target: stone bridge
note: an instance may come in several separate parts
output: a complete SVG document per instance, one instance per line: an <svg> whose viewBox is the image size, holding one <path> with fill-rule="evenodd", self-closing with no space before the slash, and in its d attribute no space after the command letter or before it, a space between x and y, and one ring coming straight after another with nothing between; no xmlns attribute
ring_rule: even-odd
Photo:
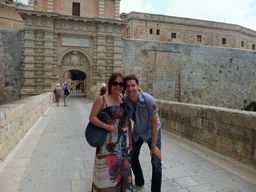
<svg viewBox="0 0 256 192"><path fill-rule="evenodd" d="M93 100L86 99L82 93L74 93L69 97L68 108L61 105L57 107L53 102L54 98L52 93L45 93L40 95L24 99L0 106L0 190L5 192L12 191L62 191L90 191L91 187L95 148L89 146L84 137L84 131L87 124ZM255 150L255 127L256 119L254 113L202 105L196 105L158 100L157 104L159 108L162 125L163 182L162 191L219 191L223 192L234 191L256 191ZM142 163L146 184L142 191L150 191L151 171L149 149L144 145L140 158Z"/></svg>

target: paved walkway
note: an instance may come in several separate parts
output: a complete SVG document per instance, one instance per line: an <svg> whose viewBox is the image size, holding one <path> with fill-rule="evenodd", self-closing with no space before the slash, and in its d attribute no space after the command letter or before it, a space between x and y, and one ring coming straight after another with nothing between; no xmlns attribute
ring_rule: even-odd
<svg viewBox="0 0 256 192"><path fill-rule="evenodd" d="M86 142L84 135L84 131L88 122L88 118L92 105L92 101L87 99L80 93L75 93L69 97L68 107L64 107L62 102L58 108L53 104L29 131L24 138L0 166L0 192L86 192L91 190L92 175L95 148L90 147ZM230 160L204 148L168 133L162 130L162 136L163 178L162 191L175 192L227 192L231 191L236 192L256 192L256 172L251 168ZM146 181L146 185L142 191L146 192L150 191L151 168L149 152L147 145L144 145L141 156L140 156Z"/></svg>

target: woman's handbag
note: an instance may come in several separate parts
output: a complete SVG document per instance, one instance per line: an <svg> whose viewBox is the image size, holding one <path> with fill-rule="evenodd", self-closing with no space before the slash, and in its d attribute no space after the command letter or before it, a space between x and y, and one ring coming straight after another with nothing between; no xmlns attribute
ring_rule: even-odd
<svg viewBox="0 0 256 192"><path fill-rule="evenodd" d="M103 145L106 138L106 136L108 132L106 129L99 127L90 122L89 122L86 128L85 135L87 142L93 147L101 147ZM107 114L106 112L100 111L100 112L97 117L98 117L98 119L105 123L108 123L108 119Z"/></svg>

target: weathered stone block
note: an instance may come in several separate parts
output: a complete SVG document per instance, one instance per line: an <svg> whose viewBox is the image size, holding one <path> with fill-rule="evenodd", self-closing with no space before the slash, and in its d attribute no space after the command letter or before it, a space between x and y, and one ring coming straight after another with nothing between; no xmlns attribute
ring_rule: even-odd
<svg viewBox="0 0 256 192"><path fill-rule="evenodd" d="M196 107L197 109L196 105L190 104L185 104L184 107L184 114L187 114L191 116L192 117L196 117L197 115Z"/></svg>
<svg viewBox="0 0 256 192"><path fill-rule="evenodd" d="M203 108L198 106L197 113L197 117L200 117L206 119L207 117L207 109Z"/></svg>
<svg viewBox="0 0 256 192"><path fill-rule="evenodd" d="M3 161L5 157L8 153L7 144L6 145L7 141L2 142L4 143L0 143L0 160L2 160Z"/></svg>
<svg viewBox="0 0 256 192"><path fill-rule="evenodd" d="M248 128L253 129L256 131L256 116L255 111L254 114L253 112L249 118L248 116Z"/></svg>
<svg viewBox="0 0 256 192"><path fill-rule="evenodd" d="M211 133L216 135L218 132L219 125L218 122L210 120L208 122L208 131Z"/></svg>
<svg viewBox="0 0 256 192"><path fill-rule="evenodd" d="M240 126L232 126L231 124L230 129L230 135L231 139L236 140L242 141L245 142L250 142L251 139L249 139L250 136L248 135L247 137L246 134L247 134L244 127Z"/></svg>
<svg viewBox="0 0 256 192"><path fill-rule="evenodd" d="M218 129L218 130L217 134L224 137L230 138L230 129L229 125L223 124L219 124Z"/></svg>
<svg viewBox="0 0 256 192"><path fill-rule="evenodd" d="M224 149L231 152L232 150L232 140L228 138L222 136L218 136L217 139L216 147Z"/></svg>
<svg viewBox="0 0 256 192"><path fill-rule="evenodd" d="M211 133L205 130L202 130L202 141L203 141L208 144L209 144L209 141L212 135Z"/></svg>
<svg viewBox="0 0 256 192"><path fill-rule="evenodd" d="M187 125L183 125L182 128L182 133L183 133L187 136L192 138L193 137L195 128L192 127Z"/></svg>
<svg viewBox="0 0 256 192"><path fill-rule="evenodd" d="M219 110L217 108L213 107L209 107L207 110L207 119L210 120L214 121L218 120L218 116Z"/></svg>
<svg viewBox="0 0 256 192"><path fill-rule="evenodd" d="M235 125L240 126L244 126L248 127L249 126L249 122L248 124L249 117L248 112L240 111L236 111L234 110L232 114L232 124Z"/></svg>
<svg viewBox="0 0 256 192"><path fill-rule="evenodd" d="M6 139L6 133L4 128L0 128L0 144L4 142Z"/></svg>
<svg viewBox="0 0 256 192"><path fill-rule="evenodd" d="M231 153L227 153L231 151L228 151L224 148L220 147L216 147L215 150L216 152L224 155L229 156L228 154L234 155ZM218 141L217 140L217 142L218 142Z"/></svg>
<svg viewBox="0 0 256 192"><path fill-rule="evenodd" d="M181 120L181 124L182 123L186 125L191 126L191 116L185 114L180 116ZM168 112L167 110L167 114L168 116Z"/></svg>
<svg viewBox="0 0 256 192"><path fill-rule="evenodd" d="M5 114L5 110L4 109L0 109L0 127L4 126L5 124L6 115Z"/></svg>
<svg viewBox="0 0 256 192"><path fill-rule="evenodd" d="M253 153L252 149L253 149L251 145L245 144L245 157L247 157L249 159L253 159Z"/></svg>
<svg viewBox="0 0 256 192"><path fill-rule="evenodd" d="M231 110L220 110L218 114L218 120L219 118L222 123L230 124L231 123L232 115L231 117L232 113Z"/></svg>
<svg viewBox="0 0 256 192"><path fill-rule="evenodd" d="M206 119L202 119L202 121L201 128L207 130L208 129L209 121Z"/></svg>
<svg viewBox="0 0 256 192"><path fill-rule="evenodd" d="M233 150L239 154L239 155L244 156L245 156L246 151L245 150L245 144L243 142L239 141L235 141L234 144Z"/></svg>
<svg viewBox="0 0 256 192"><path fill-rule="evenodd" d="M214 134L211 134L209 140L210 145L212 146L216 146L217 144L217 140L218 136Z"/></svg>
<svg viewBox="0 0 256 192"><path fill-rule="evenodd" d="M196 120L196 125L195 126L196 128L200 128L201 130L202 126L202 123L203 119L199 117L198 117L194 120Z"/></svg>

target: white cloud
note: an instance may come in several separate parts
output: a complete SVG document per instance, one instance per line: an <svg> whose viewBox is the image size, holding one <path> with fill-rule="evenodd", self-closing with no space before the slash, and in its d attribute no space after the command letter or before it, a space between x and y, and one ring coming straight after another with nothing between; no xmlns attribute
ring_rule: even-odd
<svg viewBox="0 0 256 192"><path fill-rule="evenodd" d="M120 2L120 13L130 13L131 11L140 12L147 12L147 9L142 7L141 2L143 0L124 0Z"/></svg>
<svg viewBox="0 0 256 192"><path fill-rule="evenodd" d="M152 5L151 4L147 4L145 8L146 8L146 12L150 12L154 11L154 9Z"/></svg>
<svg viewBox="0 0 256 192"><path fill-rule="evenodd" d="M206 0L208 1L202 0L169 0L169 6L167 10L168 15L182 17L192 18L196 19L214 21L235 24L256 30L255 15L250 17L247 15L252 11L250 8L249 3L256 0L234 0L230 1L216 0Z"/></svg>
<svg viewBox="0 0 256 192"><path fill-rule="evenodd" d="M28 0L17 0L17 1L22 3L28 5Z"/></svg>

